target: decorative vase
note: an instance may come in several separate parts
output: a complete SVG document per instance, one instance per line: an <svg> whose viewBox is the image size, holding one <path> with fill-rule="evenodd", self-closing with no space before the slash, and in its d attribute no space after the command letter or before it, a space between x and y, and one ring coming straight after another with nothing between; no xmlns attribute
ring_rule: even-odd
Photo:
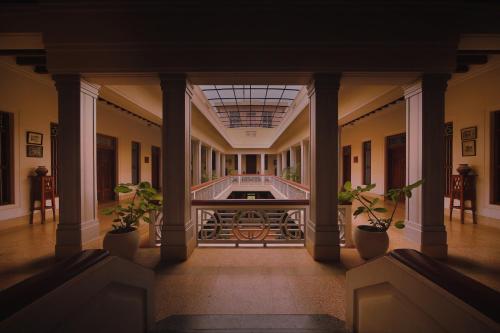
<svg viewBox="0 0 500 333"><path fill-rule="evenodd" d="M462 175L467 175L471 172L472 168L467 164L459 164L458 168L456 169L459 174Z"/></svg>
<svg viewBox="0 0 500 333"><path fill-rule="evenodd" d="M366 225L360 225L355 228L354 235L354 242L358 251L360 255L363 259L368 260L385 254L388 248L389 244L389 239L386 231L381 231L374 226Z"/></svg>
<svg viewBox="0 0 500 333"><path fill-rule="evenodd" d="M44 166L38 166L35 170L36 175L39 176L43 176L47 175L48 171L48 169Z"/></svg>
<svg viewBox="0 0 500 333"><path fill-rule="evenodd" d="M108 232L105 236L103 242L103 248L109 251L111 255L117 256L125 259L132 260L134 256L138 249L140 240L139 233L137 229L133 231L118 233Z"/></svg>

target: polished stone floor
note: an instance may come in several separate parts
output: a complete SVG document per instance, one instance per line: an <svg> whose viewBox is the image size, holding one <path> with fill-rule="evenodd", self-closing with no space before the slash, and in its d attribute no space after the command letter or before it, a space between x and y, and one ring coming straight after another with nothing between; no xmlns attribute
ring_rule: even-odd
<svg viewBox="0 0 500 333"><path fill-rule="evenodd" d="M268 249L197 249L187 262L168 265L159 264L159 248L147 248L146 236L149 228L145 225L141 228L142 246L134 261L156 271L156 316L157 320L176 314L206 315L211 314L323 314L335 316L341 320L345 319L344 291L345 270L363 263L355 249L341 249L341 263L329 264L314 262L304 248ZM36 218L34 225L29 225L27 217L0 222L0 290L44 269L53 261L56 225L49 216L47 222L42 226ZM446 226L448 233L449 258L446 262L451 266L495 289L500 290L500 228L488 226L485 222L500 225L500 221L479 219L479 225L472 225L469 220L463 226L455 219L450 223L446 217ZM404 238L404 230L390 229L390 248L412 247ZM109 217L101 216L101 239L87 247L100 247L104 233L112 228ZM404 210L398 209L397 216L404 215ZM354 224L365 222L361 219Z"/></svg>

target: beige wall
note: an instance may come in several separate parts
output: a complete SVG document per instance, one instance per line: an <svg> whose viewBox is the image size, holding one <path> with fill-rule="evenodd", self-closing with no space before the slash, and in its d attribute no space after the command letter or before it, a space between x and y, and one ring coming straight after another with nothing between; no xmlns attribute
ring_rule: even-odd
<svg viewBox="0 0 500 333"><path fill-rule="evenodd" d="M130 183L132 179L131 170L132 157L131 156L131 147L132 141L141 143L140 152L141 157L140 172L140 180L151 182L151 147L156 146L161 147L161 129L156 126L147 126L146 123L117 110L113 107L101 102L97 102L97 113L96 132L117 138L118 158L118 183ZM145 157L149 157L149 163L145 163Z"/></svg>
<svg viewBox="0 0 500 333"><path fill-rule="evenodd" d="M43 165L50 169L50 122L57 122L57 94L52 81L45 76L31 74L21 69L11 61L7 62L1 61L0 66L0 110L14 114L14 188L15 202L11 205L0 206L0 220L7 219L28 214L29 188L29 181L28 177L31 171L37 167ZM43 134L43 158L32 158L26 157L26 131L38 132Z"/></svg>
<svg viewBox="0 0 500 333"><path fill-rule="evenodd" d="M406 119L404 102L392 106L378 113L357 122L353 125L342 127L341 132L341 147L351 145L351 181L355 186L362 185L362 143L365 141L371 141L372 149L371 174L372 182L378 186L372 192L376 194L381 194L385 193L385 172L386 168L385 139L388 136L405 132L405 123ZM358 157L358 162L354 164L354 157ZM342 161L339 161L339 166L342 167Z"/></svg>
<svg viewBox="0 0 500 333"><path fill-rule="evenodd" d="M500 219L500 206L489 204L490 188L490 112L500 109L500 66L499 62L488 65L496 69L468 74L456 74L451 79L446 93L445 122L453 122L454 133L453 138L453 172L455 173L459 163L467 163L471 165L477 175L477 206L479 215ZM378 187L372 192L382 195L385 191L385 172L386 168L385 153L385 137L395 134L405 132L405 103L400 103L356 123L352 126L342 128L342 146L351 145L352 149L351 170L351 177L354 185L360 185L362 178L362 141L372 140L372 183L376 183ZM468 157L462 156L461 145L461 129L477 125L476 156ZM353 162L355 156L358 156L358 163ZM445 205L448 205L448 199L445 199Z"/></svg>
<svg viewBox="0 0 500 333"><path fill-rule="evenodd" d="M14 163L15 173L14 177L15 203L11 205L0 206L0 221L29 214L29 185L28 176L37 166L44 165L50 170L51 163L50 130L50 122L57 122L57 93L53 82L48 75L42 75L34 74L30 68L17 66L12 60L1 60L0 65L0 110L14 114ZM104 103L97 102L97 133L118 137L118 176L119 182L131 182L131 140L141 142L141 179L151 181L151 163L144 163L144 157L151 156L151 145L161 146L161 132L159 128L154 126L149 127L143 122L129 116ZM43 134L43 158L32 158L26 157L26 131L39 132Z"/></svg>
<svg viewBox="0 0 500 333"><path fill-rule="evenodd" d="M466 79L468 76L454 78L449 85L446 96L446 121L452 121L454 130L453 141L453 165L455 170L459 163L467 163L471 165L477 175L477 202L479 214L500 219L500 205L494 205L490 204L490 126L490 112L500 110L500 63L497 62L497 69ZM476 156L466 157L462 156L461 145L461 129L477 125L478 135L476 142Z"/></svg>

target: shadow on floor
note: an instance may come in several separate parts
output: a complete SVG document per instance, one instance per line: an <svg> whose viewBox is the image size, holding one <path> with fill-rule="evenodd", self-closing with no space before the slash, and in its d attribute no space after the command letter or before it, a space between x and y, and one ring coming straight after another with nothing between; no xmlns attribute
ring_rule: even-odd
<svg viewBox="0 0 500 333"><path fill-rule="evenodd" d="M286 315L281 315L176 315L170 316L158 322L155 332L201 332L208 333L231 332L252 332L259 333L269 332L280 333L288 332L292 333L305 332L330 333L346 332L345 323L335 317L328 315Z"/></svg>

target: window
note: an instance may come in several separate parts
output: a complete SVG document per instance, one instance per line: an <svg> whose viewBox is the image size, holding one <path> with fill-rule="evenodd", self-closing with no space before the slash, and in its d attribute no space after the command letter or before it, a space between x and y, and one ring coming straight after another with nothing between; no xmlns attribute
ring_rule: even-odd
<svg viewBox="0 0 500 333"><path fill-rule="evenodd" d="M13 114L6 112L0 112L0 205L5 205L14 203L13 184L13 172L14 168L13 163L14 158L13 153Z"/></svg>
<svg viewBox="0 0 500 333"><path fill-rule="evenodd" d="M270 169L268 167L268 155L264 155L264 162L265 166L264 169L266 170Z"/></svg>
<svg viewBox="0 0 500 333"><path fill-rule="evenodd" d="M371 141L365 141L367 142L363 142L362 146L363 152L363 162L362 160L363 166L363 184L371 184Z"/></svg>
<svg viewBox="0 0 500 333"><path fill-rule="evenodd" d="M131 167L132 175L132 183L137 185L140 181L140 143L138 142L132 142L132 163Z"/></svg>
<svg viewBox="0 0 500 333"><path fill-rule="evenodd" d="M491 114L491 168L490 172L491 184L491 204L500 204L500 111L496 111Z"/></svg>
<svg viewBox="0 0 500 333"><path fill-rule="evenodd" d="M55 192L56 197L59 193L58 170L59 170L58 145L58 123L50 123L50 131L51 153L51 174L54 178Z"/></svg>
<svg viewBox="0 0 500 333"><path fill-rule="evenodd" d="M451 178L453 170L453 122L449 122L445 124L444 142L445 148L444 147L445 153L445 196L449 197L450 194Z"/></svg>
<svg viewBox="0 0 500 333"><path fill-rule="evenodd" d="M290 150L287 150L286 155L286 164L285 168L291 166L291 154Z"/></svg>

